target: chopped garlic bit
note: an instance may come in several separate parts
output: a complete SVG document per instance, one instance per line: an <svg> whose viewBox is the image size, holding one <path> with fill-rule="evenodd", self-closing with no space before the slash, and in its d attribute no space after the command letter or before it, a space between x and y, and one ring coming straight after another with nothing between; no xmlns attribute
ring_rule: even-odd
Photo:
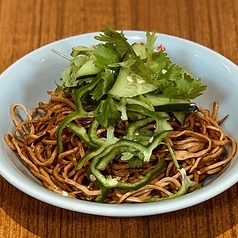
<svg viewBox="0 0 238 238"><path fill-rule="evenodd" d="M145 83L145 80L142 78L136 75L130 75L126 77L126 78L129 84L130 83L136 83L141 84Z"/></svg>
<svg viewBox="0 0 238 238"><path fill-rule="evenodd" d="M142 84L146 81L141 78L137 78L136 80L138 84Z"/></svg>
<svg viewBox="0 0 238 238"><path fill-rule="evenodd" d="M96 177L92 174L91 173L89 177L92 182L95 182L96 181Z"/></svg>
<svg viewBox="0 0 238 238"><path fill-rule="evenodd" d="M162 75L163 74L167 73L167 70L163 69L162 71Z"/></svg>
<svg viewBox="0 0 238 238"><path fill-rule="evenodd" d="M62 195L67 197L69 195L68 192L64 191L62 191Z"/></svg>
<svg viewBox="0 0 238 238"><path fill-rule="evenodd" d="M151 137L149 140L149 143L152 143L154 138L155 137Z"/></svg>
<svg viewBox="0 0 238 238"><path fill-rule="evenodd" d="M129 83L133 83L134 81L134 80L131 76L127 76L127 80Z"/></svg>

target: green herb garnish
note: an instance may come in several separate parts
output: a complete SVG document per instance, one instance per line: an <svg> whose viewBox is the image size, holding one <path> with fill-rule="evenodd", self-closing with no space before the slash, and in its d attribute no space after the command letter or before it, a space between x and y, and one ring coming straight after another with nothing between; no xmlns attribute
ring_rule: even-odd
<svg viewBox="0 0 238 238"><path fill-rule="evenodd" d="M144 179L133 184L124 183L101 173L110 162L120 157L129 163L130 167L140 167L144 163L149 162L153 151L160 144L166 145L166 141L172 129L168 121L172 112L182 122L187 112L197 110L197 106L189 101L200 96L207 86L201 84L201 79L194 78L192 74L182 67L171 62L169 57L165 50L156 51L154 46L157 37L155 33L146 33L146 43L129 43L123 32L117 32L108 27L94 38L100 42L96 45L91 47L79 46L73 48L70 58L66 57L70 62L69 66L63 71L61 80L63 84L56 89L71 93L77 109L67 116L58 127L57 133L58 153L63 151L61 136L64 129L67 128L77 135L89 148L89 153L77 163L76 169L80 169L86 162L91 161L88 171L88 178L103 190L102 195L98 197L97 201L102 201L110 189L116 187L127 190L136 189L148 183L158 173L163 169L164 161L159 161L157 166L148 173ZM115 138L114 131L116 124L128 120L129 125L123 138ZM75 126L74 120L88 117L92 118L92 124L88 130ZM96 133L98 128L104 129L106 137L98 137ZM142 129L145 125L152 122L156 125L153 130Z"/></svg>

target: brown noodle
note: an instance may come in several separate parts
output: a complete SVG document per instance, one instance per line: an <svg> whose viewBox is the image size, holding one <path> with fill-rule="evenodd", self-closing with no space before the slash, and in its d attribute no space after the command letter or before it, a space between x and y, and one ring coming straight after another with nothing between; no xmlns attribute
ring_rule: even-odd
<svg viewBox="0 0 238 238"><path fill-rule="evenodd" d="M84 200L93 201L102 192L86 176L88 164L79 170L74 169L77 163L89 150L76 135L65 128L62 137L64 150L61 154L57 155L57 150L56 131L59 124L66 115L75 110L75 106L71 98L65 97L63 93L57 93L49 92L51 98L48 103L44 103L40 102L38 106L31 115L22 104L16 104L11 107L11 115L15 125L12 135L9 134L5 135L5 140L8 146L19 155L21 159L27 166L32 174L39 179L46 188L60 194ZM174 129L169 138L172 147L181 167L185 169L190 179L200 183L209 175L220 172L228 162L232 160L236 152L237 146L235 141L232 137L224 135L219 125L225 120L217 121L218 103L214 103L212 112L201 109L199 113L189 113L187 117L184 125L182 125L173 118L170 122ZM155 166L159 158L165 158L167 164L164 170L155 177L150 183L135 191L131 191L127 192L112 188L105 201L106 203L144 202L154 196L163 198L176 193L181 186L181 175L175 166L172 160L168 150L165 146L159 146L153 153L150 162L144 163L142 168L131 168L125 161L115 160L109 164L106 170L114 177L121 181L133 182L141 178L151 169ZM117 136L123 136L125 130L128 122L117 124L116 129ZM91 121L90 117L85 119L74 121L79 125L89 128ZM19 108L26 114L26 119L22 120L19 116ZM103 134L104 130L100 129L97 134ZM229 144L229 149L225 148Z"/></svg>

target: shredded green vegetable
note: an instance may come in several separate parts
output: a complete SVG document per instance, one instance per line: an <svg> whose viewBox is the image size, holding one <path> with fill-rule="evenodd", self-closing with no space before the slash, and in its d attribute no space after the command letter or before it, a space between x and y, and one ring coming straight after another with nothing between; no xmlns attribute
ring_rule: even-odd
<svg viewBox="0 0 238 238"><path fill-rule="evenodd" d="M66 116L57 129L58 154L64 150L61 138L64 128L68 128L84 142L90 148L90 152L80 159L75 169L81 169L89 160L88 178L102 189L102 193L96 200L102 202L110 189L116 187L126 190L137 189L152 180L155 175L161 171L165 163L161 160L156 167L141 180L133 184L125 183L101 173L109 163L120 156L122 160L128 161L131 167L139 167L144 163L149 162L153 151L160 144L167 144L171 152L167 139L172 129L168 122L171 112L178 116L180 122L188 111L198 110L195 104L191 104L191 100L201 95L206 86L201 83L201 79L194 78L191 73L179 65L172 63L165 50L156 51L154 45L157 38L156 34L148 32L146 36L146 42L142 44L137 42L130 44L124 34L107 27L95 39L99 41L98 45L88 47L82 46L73 47L71 58L64 57L70 61L69 66L63 71L61 80L63 84L56 89L72 93L77 110ZM115 124L129 120L129 125L123 139L115 137L114 132ZM78 118L92 117L92 124L88 130L76 125L72 122ZM181 177L184 183L183 192L179 191L178 195L185 193L189 186L198 186L194 183L189 183L184 170ZM153 130L141 130L142 127L152 121L157 125ZM106 137L100 138L96 132L98 128L103 128L106 132ZM180 169L173 154L172 156L176 165Z"/></svg>

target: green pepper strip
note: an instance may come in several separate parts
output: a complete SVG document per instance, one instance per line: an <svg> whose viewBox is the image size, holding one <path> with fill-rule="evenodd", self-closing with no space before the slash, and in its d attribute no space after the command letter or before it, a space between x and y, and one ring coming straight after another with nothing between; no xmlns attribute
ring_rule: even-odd
<svg viewBox="0 0 238 238"><path fill-rule="evenodd" d="M165 166L165 160L160 160L154 168L148 172L147 173L142 179L133 183L123 182L118 182L117 186L116 187L120 189L128 191L135 190L139 189L149 183L154 177L160 173ZM102 193L99 195L97 197L95 201L98 202L103 202L108 194L110 190L110 188L107 188L103 187L102 189Z"/></svg>
<svg viewBox="0 0 238 238"><path fill-rule="evenodd" d="M88 153L82 158L80 159L75 167L75 170L78 170L82 168L86 162L92 159L99 154L106 148L104 147L99 147L99 148Z"/></svg>
<svg viewBox="0 0 238 238"><path fill-rule="evenodd" d="M157 120L165 119L169 119L170 118L168 114L165 112L157 112L150 110L143 106L138 104L128 104L127 106L127 110L133 112L137 112L151 117Z"/></svg>
<svg viewBox="0 0 238 238"><path fill-rule="evenodd" d="M76 135L88 146L91 148L95 148L94 149L98 147L98 146L93 143L90 139L85 128L82 126L80 127L76 125L75 124L70 122L69 124L68 122L67 128L68 128Z"/></svg>
<svg viewBox="0 0 238 238"><path fill-rule="evenodd" d="M137 130L142 127L153 121L154 121L154 119L150 117L146 117L148 118L144 118L132 123L127 127L126 132L126 138L130 140L133 140L135 135L136 131Z"/></svg>
<svg viewBox="0 0 238 238"><path fill-rule="evenodd" d="M129 153L131 150L132 154L136 150L141 152L144 156L144 161L148 162L152 153L152 152L162 141L164 139L169 135L170 131L165 131L155 136L153 141L149 146L145 146L137 142L129 140L123 139L109 146L99 155L102 159L98 161L97 165L97 169L102 170L106 169L107 164L111 162L111 160L115 158L116 155L122 152L128 151ZM115 152L115 155L112 153ZM119 148L122 147L123 149Z"/></svg>
<svg viewBox="0 0 238 238"><path fill-rule="evenodd" d="M101 139L97 136L97 129L99 125L98 121L94 119L91 124L88 132L89 136L90 139L92 143L97 144L95 145L100 146L104 144L105 142L105 140Z"/></svg>
<svg viewBox="0 0 238 238"><path fill-rule="evenodd" d="M159 133L165 130L167 130L172 129L170 125L167 121L170 117L169 116L166 112L158 112L152 111L140 105L136 104L128 104L127 106L127 110L131 112L137 112L155 119L157 125L155 131L157 133Z"/></svg>
<svg viewBox="0 0 238 238"><path fill-rule="evenodd" d="M110 189L106 188L101 189L102 191L102 193L96 197L95 201L99 203L102 203L105 199L110 191Z"/></svg>
<svg viewBox="0 0 238 238"><path fill-rule="evenodd" d="M58 154L60 154L63 150L63 145L61 137L62 137L62 133L64 129L70 122L80 117L80 113L77 112L79 111L76 111L68 115L62 120L57 129L57 142Z"/></svg>
<svg viewBox="0 0 238 238"><path fill-rule="evenodd" d="M81 101L81 98L85 92L92 90L97 84L100 79L100 77L96 77L93 81L82 87L73 91L73 96L76 108L76 111L73 112L68 115L62 120L57 129L57 142L58 154L60 154L63 150L63 146L61 136L62 138L62 133L64 129L69 123L76 119L85 117L89 116L87 112L84 111Z"/></svg>
<svg viewBox="0 0 238 238"><path fill-rule="evenodd" d="M147 173L143 178L133 183L123 182L118 182L117 188L125 190L136 190L144 186L150 182L154 177L155 176L160 173L165 166L165 160L160 160L155 167L148 172Z"/></svg>
<svg viewBox="0 0 238 238"><path fill-rule="evenodd" d="M88 176L89 179L94 182L97 187L102 188L109 188L116 187L118 183L117 179L113 178L107 178L98 170L104 170L103 166L107 166L107 162L103 160L112 161L117 155L125 151L128 147L128 142L126 145L125 141L118 141L120 142L114 144L107 147L99 154L94 157L91 162L87 172ZM97 163L98 165L99 161L102 161L106 163L101 164L101 168L97 168Z"/></svg>
<svg viewBox="0 0 238 238"><path fill-rule="evenodd" d="M104 170L108 164L109 163L119 154L125 151L128 151L133 153L136 151L140 151L146 158L151 156L152 152L153 149L171 132L169 131L164 131L164 132L158 135L150 147L146 147L136 142L123 139L107 147L99 154L95 156L92 160L88 170L88 175L89 179L93 181L95 184L101 188L108 188L117 187L118 183L118 181L114 178L107 178L102 174L101 174L100 170ZM142 181L143 185L146 181ZM139 182L135 186L139 186ZM150 178L149 174L148 176L148 180ZM123 184L120 185L123 186Z"/></svg>
<svg viewBox="0 0 238 238"><path fill-rule="evenodd" d="M83 167L84 164L91 159L100 153L108 146L111 144L114 144L116 141L114 139L110 138L109 131L109 127L107 130L107 134L108 138L99 138L97 135L97 128L99 124L96 120L93 120L88 131L88 136L86 133L86 135L89 141L90 144L91 142L91 146L90 148L94 149L81 159L78 162L75 168L77 170ZM80 138L80 135L79 136Z"/></svg>

